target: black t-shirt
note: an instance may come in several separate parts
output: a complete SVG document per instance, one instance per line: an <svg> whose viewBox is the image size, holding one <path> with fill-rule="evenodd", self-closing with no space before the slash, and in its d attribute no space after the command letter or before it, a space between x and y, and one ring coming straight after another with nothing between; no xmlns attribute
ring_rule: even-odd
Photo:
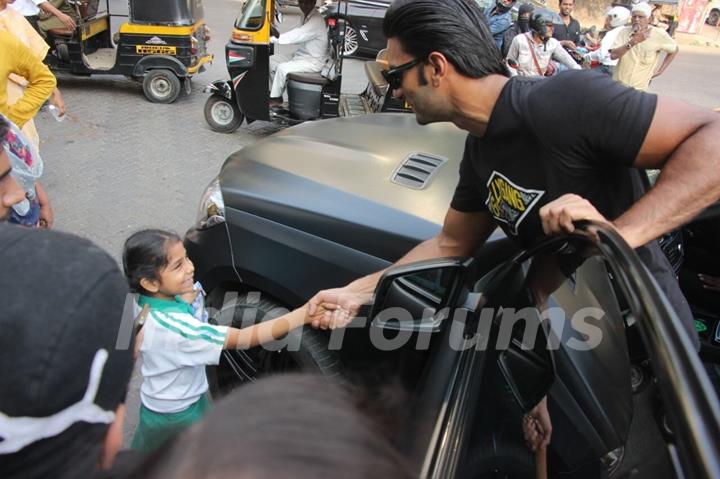
<svg viewBox="0 0 720 479"><path fill-rule="evenodd" d="M560 41L564 41L568 40L573 42L577 45L580 40L580 30L581 30L579 22L574 18L571 17L571 22L567 25L563 22L559 24L554 24L553 38L554 38Z"/></svg>
<svg viewBox="0 0 720 479"><path fill-rule="evenodd" d="M632 166L648 132L656 107L656 96L628 88L599 73L582 71L568 71L550 78L513 77L504 87L492 112L485 134L482 138L468 135L460 168L460 178L451 204L452 208L462 212L487 211L510 238L516 239L524 247L530 246L544 235L538 212L541 207L567 193L574 193L590 201L606 218L613 220L626 211L643 193L638 173ZM638 251L685 322L692 330L692 317L675 279L668 261L656 251ZM643 248L660 249L656 241Z"/></svg>

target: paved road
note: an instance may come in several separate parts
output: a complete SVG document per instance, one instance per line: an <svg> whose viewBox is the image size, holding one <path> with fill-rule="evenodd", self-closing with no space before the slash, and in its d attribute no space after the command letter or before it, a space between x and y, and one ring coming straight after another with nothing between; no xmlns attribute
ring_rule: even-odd
<svg viewBox="0 0 720 479"><path fill-rule="evenodd" d="M217 59L208 71L195 77L192 96L183 95L173 105L156 105L145 100L140 84L121 77L78 78L66 76L58 79L68 106L67 120L57 124L46 112L40 115L37 122L42 138L42 153L46 163L44 182L55 207L57 229L72 232L91 239L119 259L123 241L130 233L143 227L168 228L182 233L194 222L199 195L216 174L225 158L231 153L277 129L272 125L256 123L231 135L222 135L210 131L204 120L202 110L207 96L200 91L205 84L226 76L223 49L241 2L231 0L206 1L206 18L214 36L209 46ZM681 53L667 73L652 85L654 91L672 94L693 103L706 106L720 106L716 80L720 75L719 50L688 48ZM364 86L361 61L350 60L346 63L344 91L359 92ZM135 374L128 401L129 411L125 434L127 440L136 426L138 405L137 390L138 380ZM127 11L124 3L113 0L113 13ZM287 16L286 24L293 22L293 16Z"/></svg>

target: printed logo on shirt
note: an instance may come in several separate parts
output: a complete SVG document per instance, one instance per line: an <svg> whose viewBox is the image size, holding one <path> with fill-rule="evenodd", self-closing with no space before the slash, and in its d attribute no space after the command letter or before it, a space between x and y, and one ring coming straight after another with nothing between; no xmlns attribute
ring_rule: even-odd
<svg viewBox="0 0 720 479"><path fill-rule="evenodd" d="M511 233L517 235L518 228L529 212L534 207L545 192L543 191L523 188L515 184L503 175L494 170L487 183L488 191L489 192L486 204L490 212L495 219L508 225Z"/></svg>

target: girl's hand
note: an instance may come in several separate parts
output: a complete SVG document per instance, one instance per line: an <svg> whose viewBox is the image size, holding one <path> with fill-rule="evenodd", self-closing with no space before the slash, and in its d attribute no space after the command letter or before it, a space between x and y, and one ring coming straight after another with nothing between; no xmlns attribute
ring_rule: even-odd
<svg viewBox="0 0 720 479"><path fill-rule="evenodd" d="M337 306L326 303L322 303L315 308L312 314L310 313L310 309L307 304L304 306L305 312L305 316L304 323L308 325L320 320L324 316L326 312L336 309Z"/></svg>

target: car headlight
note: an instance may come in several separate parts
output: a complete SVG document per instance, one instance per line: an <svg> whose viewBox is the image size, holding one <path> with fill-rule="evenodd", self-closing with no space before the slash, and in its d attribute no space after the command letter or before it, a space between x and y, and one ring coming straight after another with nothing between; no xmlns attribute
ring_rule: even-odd
<svg viewBox="0 0 720 479"><path fill-rule="evenodd" d="M198 229L206 229L225 222L225 206L220 187L219 178L215 178L207 187L202 196L197 216L196 225Z"/></svg>

